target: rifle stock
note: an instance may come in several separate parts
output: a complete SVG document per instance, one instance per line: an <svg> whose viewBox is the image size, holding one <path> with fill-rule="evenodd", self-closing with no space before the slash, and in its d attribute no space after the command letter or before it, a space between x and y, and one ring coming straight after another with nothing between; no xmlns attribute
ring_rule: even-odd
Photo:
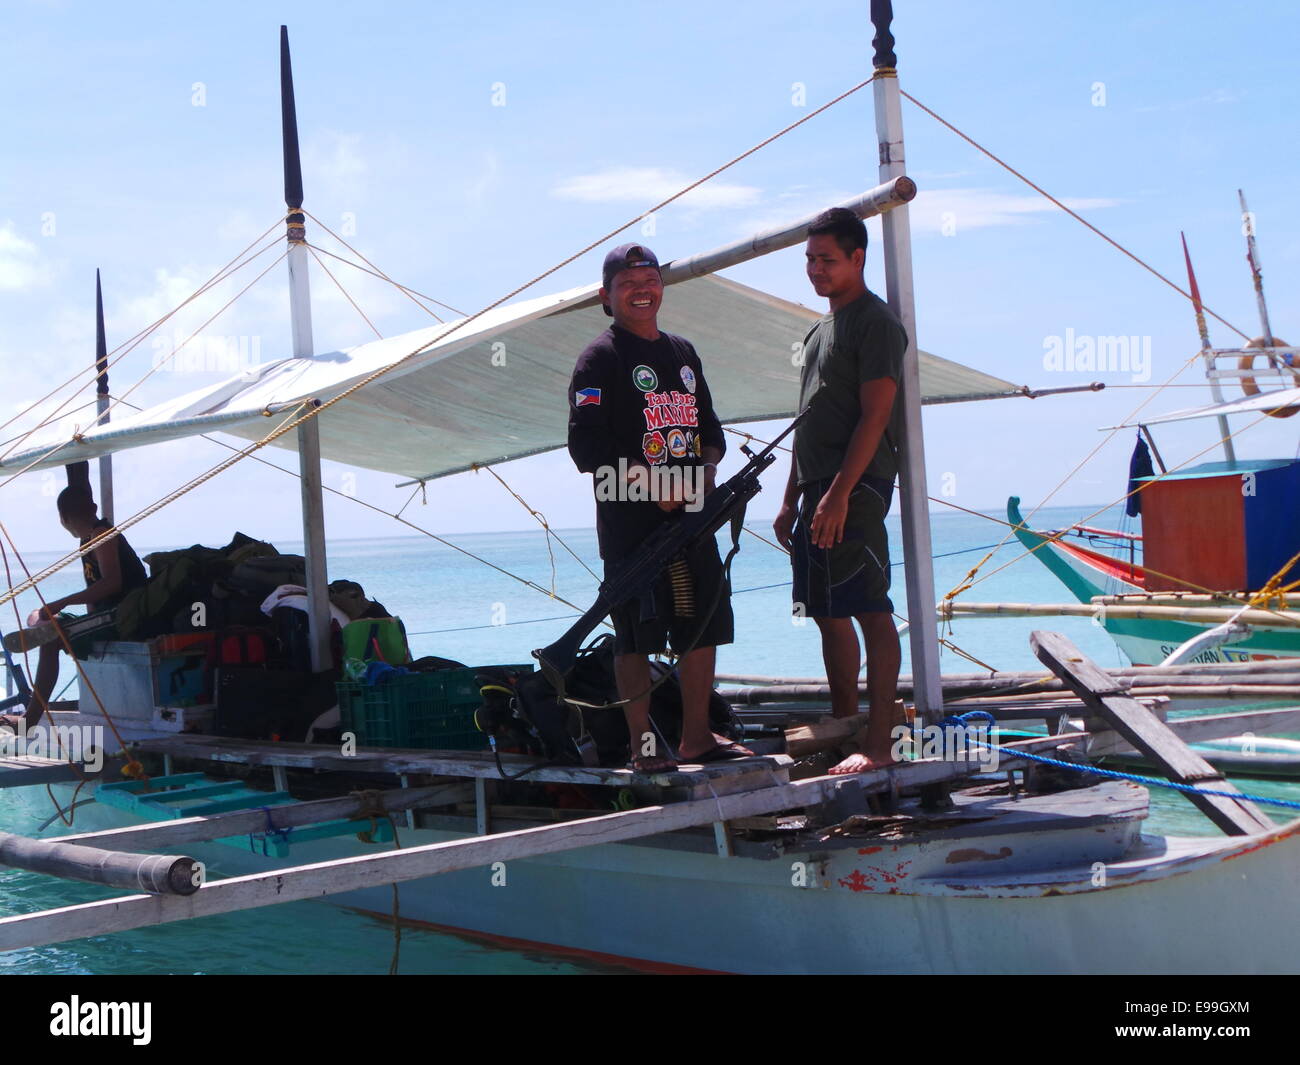
<svg viewBox="0 0 1300 1065"><path fill-rule="evenodd" d="M802 414L760 452L753 454L743 468L705 497L699 511L684 513L679 519L665 523L626 564L613 579L602 584L594 604L558 639L546 647L532 652L545 676L559 694L563 695L565 677L573 666L583 644L604 618L629 600L642 596L652 585L664 568L680 554L707 536L711 536L737 513L742 513L749 500L761 490L760 476L775 460L774 449L802 421Z"/></svg>

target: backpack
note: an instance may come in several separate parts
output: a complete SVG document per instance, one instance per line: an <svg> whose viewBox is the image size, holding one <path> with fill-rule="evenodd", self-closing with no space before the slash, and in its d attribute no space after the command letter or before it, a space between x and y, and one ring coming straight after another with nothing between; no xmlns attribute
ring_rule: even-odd
<svg viewBox="0 0 1300 1065"><path fill-rule="evenodd" d="M631 754L624 707L604 705L619 701L614 672L614 646L612 634L599 637L579 656L564 685L570 699L593 705L581 708L561 702L541 671L519 671L503 666L481 668L476 675L484 701L475 718L480 729L496 737L500 749L543 756L558 764L618 766L626 764ZM651 724L662 744L675 751L681 737L683 701L677 673L661 662L652 662L652 680L661 681L651 693ZM712 730L731 739L740 739L744 728L727 701L715 691L710 696L709 717Z"/></svg>
<svg viewBox="0 0 1300 1065"><path fill-rule="evenodd" d="M345 674L352 679L364 673L367 664L373 661L380 661L393 666L404 665L412 660L403 623L398 618L362 618L351 622L342 629L343 658Z"/></svg>

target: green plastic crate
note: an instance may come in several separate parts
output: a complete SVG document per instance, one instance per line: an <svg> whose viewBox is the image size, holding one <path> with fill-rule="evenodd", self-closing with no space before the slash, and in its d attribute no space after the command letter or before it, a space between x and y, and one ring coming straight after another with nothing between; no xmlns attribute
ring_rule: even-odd
<svg viewBox="0 0 1300 1065"><path fill-rule="evenodd" d="M378 685L366 685L359 682L341 682L336 685L343 729L356 735L358 743L363 746L455 750L479 750L488 748L487 736L478 730L474 722L474 712L482 704L475 669L452 669L395 676ZM504 668L531 671L531 665L515 665Z"/></svg>

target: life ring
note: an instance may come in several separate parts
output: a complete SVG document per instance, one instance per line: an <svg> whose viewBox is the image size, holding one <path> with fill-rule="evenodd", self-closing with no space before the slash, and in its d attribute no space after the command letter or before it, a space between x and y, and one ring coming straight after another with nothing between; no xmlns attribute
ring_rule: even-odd
<svg viewBox="0 0 1300 1065"><path fill-rule="evenodd" d="M1269 347L1290 347L1285 341L1275 336L1271 345L1267 341L1267 337L1254 337L1246 344L1245 348L1261 349ZM1300 405L1290 405L1264 411L1269 417L1288 418L1300 412ZM1248 396L1260 395L1260 390L1253 377L1246 375L1240 379L1242 390ZM1239 360L1239 369L1252 370L1256 356L1252 355L1242 355ZM1297 384L1300 388L1300 370L1293 368L1291 372Z"/></svg>

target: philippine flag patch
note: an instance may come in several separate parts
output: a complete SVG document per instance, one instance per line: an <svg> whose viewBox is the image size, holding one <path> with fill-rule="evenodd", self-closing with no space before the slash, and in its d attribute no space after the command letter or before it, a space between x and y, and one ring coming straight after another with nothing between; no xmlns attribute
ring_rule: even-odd
<svg viewBox="0 0 1300 1065"><path fill-rule="evenodd" d="M600 405L601 401L601 388L586 388L575 391L574 403L576 407L581 407L589 405Z"/></svg>

